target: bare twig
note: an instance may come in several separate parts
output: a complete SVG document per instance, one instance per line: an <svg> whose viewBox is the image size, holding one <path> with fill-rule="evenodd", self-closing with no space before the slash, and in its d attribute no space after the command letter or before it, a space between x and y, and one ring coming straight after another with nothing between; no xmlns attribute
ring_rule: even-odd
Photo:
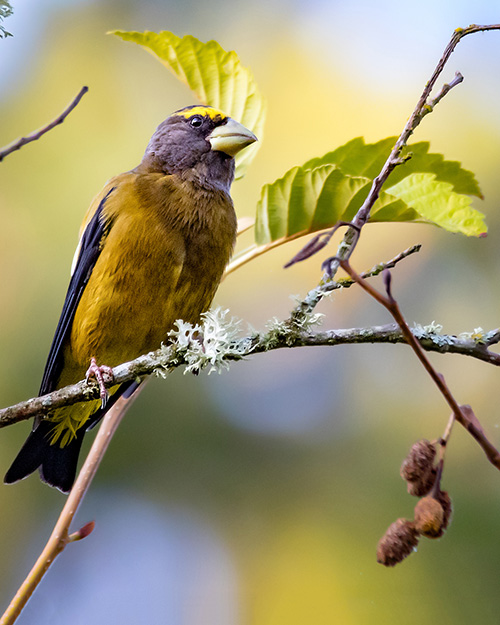
<svg viewBox="0 0 500 625"><path fill-rule="evenodd" d="M88 87L84 86L73 100L63 112L50 123L38 130L26 136L20 138L11 144L0 150L0 162L8 155L29 143L40 139L45 134L56 126L62 123L73 109L78 105L84 94L88 92Z"/></svg>
<svg viewBox="0 0 500 625"><path fill-rule="evenodd" d="M85 538L94 528L93 522L88 523L79 530L69 535L70 525L85 494L90 485L115 431L132 402L140 388L128 400L121 397L107 413L105 417L88 455L50 537L46 545L34 566L21 586L0 621L0 625L11 625L15 621L54 560L65 548L70 543Z"/></svg>
<svg viewBox="0 0 500 625"><path fill-rule="evenodd" d="M449 91L456 86L465 80L460 72L456 72L455 76L449 83L445 83L442 88L438 95L427 103L424 107L422 111L422 117L431 112L434 108Z"/></svg>
<svg viewBox="0 0 500 625"><path fill-rule="evenodd" d="M480 445L488 459L496 468L500 469L500 453L487 438L482 428L478 426L478 421L471 418L471 415L466 413L458 403L447 385L443 376L434 369L421 346L411 331L399 308L397 301L392 297L390 279L387 275L386 285L387 295L385 296L379 292L367 281L357 274L348 261L340 260L340 267L369 294L390 312L401 329L404 337L443 396L454 414L457 421L466 428Z"/></svg>
<svg viewBox="0 0 500 625"><path fill-rule="evenodd" d="M482 26L472 25L464 29L459 28L455 30L449 42L430 79L426 84L418 102L382 169L380 173L374 180L370 191L365 201L353 219L353 224L359 228L365 225L370 215L371 209L377 198L383 185L394 168L403 162L400 158L402 149L422 120L451 89L462 81L463 77L459 74L447 85L446 84L436 98L428 103L429 97L438 79L455 48L462 38L473 33L490 30L500 30L500 24ZM350 245L341 257L344 261L349 258L354 248Z"/></svg>
<svg viewBox="0 0 500 625"><path fill-rule="evenodd" d="M447 444L451 434L453 427L454 424L456 420L455 415L454 413L451 413L450 417L445 430L442 437L439 440L440 445L444 448Z"/></svg>

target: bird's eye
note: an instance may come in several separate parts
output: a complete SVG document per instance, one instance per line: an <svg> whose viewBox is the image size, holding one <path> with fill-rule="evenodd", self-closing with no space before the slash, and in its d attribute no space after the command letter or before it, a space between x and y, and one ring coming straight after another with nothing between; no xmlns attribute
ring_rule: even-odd
<svg viewBox="0 0 500 625"><path fill-rule="evenodd" d="M190 123L192 127L197 128L201 127L201 126L203 122L203 118L200 116L193 116L195 117L191 118Z"/></svg>

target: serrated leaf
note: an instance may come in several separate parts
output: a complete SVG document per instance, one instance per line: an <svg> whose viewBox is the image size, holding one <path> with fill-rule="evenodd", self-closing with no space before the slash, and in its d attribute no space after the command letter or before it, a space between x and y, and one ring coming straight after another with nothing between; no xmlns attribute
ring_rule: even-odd
<svg viewBox="0 0 500 625"><path fill-rule="evenodd" d="M372 181L364 177L347 175L333 165L324 165L312 169L301 167L294 167L281 178L270 184L264 185L257 207L255 230L256 244L265 245L280 239L288 239L303 234L316 232L333 226L339 221L349 221L356 213L368 194ZM404 201L387 193L382 193L374 208L374 213L380 220L405 221L418 219L419 215L408 207Z"/></svg>
<svg viewBox="0 0 500 625"><path fill-rule="evenodd" d="M312 169L307 166L293 168L273 183L264 185L257 207L255 230L255 240L258 245L265 245L280 240L285 240L309 233L314 233L333 226L339 221L351 221L366 198L373 181L363 176L350 176L334 165L321 165ZM484 215L471 207L471 198L462 194L455 193L450 183L438 181L435 175L423 173L410 175L380 194L372 210L370 222L406 222L410 221L431 223L452 232L458 232L471 236L479 236L487 231L483 219Z"/></svg>
<svg viewBox="0 0 500 625"><path fill-rule="evenodd" d="M152 54L192 90L201 103L220 109L255 133L261 142L266 112L266 103L257 86L251 71L242 65L235 51L226 52L215 40L204 43L190 35L179 37L168 31L156 32L111 31L124 40L139 44ZM236 156L236 178L241 178L259 148L259 143L254 143Z"/></svg>
<svg viewBox="0 0 500 625"><path fill-rule="evenodd" d="M398 183L387 189L388 193L398 198L417 211L423 220L439 226L451 232L458 232L471 236L480 236L486 233L487 227L484 221L484 214L471 207L471 200L468 196L454 192L451 184L437 180L435 174L417 173L408 176Z"/></svg>
<svg viewBox="0 0 500 625"><path fill-rule="evenodd" d="M434 153L429 153L430 144L426 142L419 142L403 148L402 157L412 156L405 163L397 166L389 176L388 183L394 185L412 173L431 173L437 175L435 179L452 184L455 192L482 198L482 193L473 173L461 167L459 162L445 160L442 154ZM320 165L332 164L340 168L343 172L352 176L363 176L372 179L380 172L397 139L396 137L390 137L373 144L365 144L363 137L358 137L321 157L312 159L305 163L304 167L314 168Z"/></svg>

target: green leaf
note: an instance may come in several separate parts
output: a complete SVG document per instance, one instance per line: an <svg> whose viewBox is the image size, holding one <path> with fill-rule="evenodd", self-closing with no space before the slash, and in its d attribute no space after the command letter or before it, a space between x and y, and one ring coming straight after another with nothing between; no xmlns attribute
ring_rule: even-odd
<svg viewBox="0 0 500 625"><path fill-rule="evenodd" d="M294 167L281 178L270 184L264 185L257 207L255 230L255 239L257 244L264 245L280 239L288 239L304 234L316 232L333 226L339 221L348 221L353 218L365 199L371 186L371 180L360 176L349 176L333 165L323 165L312 169L301 167ZM387 193L382 193L373 210L381 220L404 221L419 219L419 215L408 207L404 201Z"/></svg>
<svg viewBox="0 0 500 625"><path fill-rule="evenodd" d="M258 88L250 70L242 65L235 51L226 52L215 40L204 43L189 35L181 38L170 32L164 31L159 33L143 32L111 31L124 40L139 44L152 54L192 90L201 103L221 110L244 125L253 132L262 140L266 109L266 103ZM258 142L243 150L236 158L236 178L241 178L260 147Z"/></svg>
<svg viewBox="0 0 500 625"><path fill-rule="evenodd" d="M339 221L351 221L368 195L372 182L368 177L348 175L334 165L320 165L312 169L307 164L302 167L295 167L273 183L264 185L257 207L255 227L255 240L258 245L265 245L280 240L286 240L332 227ZM471 207L471 200L468 196L454 192L451 183L438 181L434 174L423 173L410 175L381 193L372 210L370 222L420 222L431 223L452 232L458 232L471 236L482 236L487 229L483 219L484 215Z"/></svg>
<svg viewBox="0 0 500 625"><path fill-rule="evenodd" d="M483 219L485 215L471 207L471 200L468 196L454 192L450 183L438 181L434 174L416 173L409 176L387 190L388 193L398 198L417 211L423 220L439 226L451 232L458 232L471 236L480 236L486 233L487 227ZM374 214L374 221L378 216Z"/></svg>
<svg viewBox="0 0 500 625"><path fill-rule="evenodd" d="M430 173L435 174L437 180L452 184L455 192L476 196L482 199L483 196L473 173L461 167L459 162L445 160L441 154L429 153L430 144L426 142L420 142L404 148L402 152L402 158L412 156L405 163L396 167L390 175L388 180L389 184L395 184L413 173ZM363 176L372 179L380 172L396 141L397 137L390 137L373 144L365 144L363 137L358 137L322 157L311 159L303 165L307 168L313 168L321 165L332 164L338 166L344 173L354 176Z"/></svg>

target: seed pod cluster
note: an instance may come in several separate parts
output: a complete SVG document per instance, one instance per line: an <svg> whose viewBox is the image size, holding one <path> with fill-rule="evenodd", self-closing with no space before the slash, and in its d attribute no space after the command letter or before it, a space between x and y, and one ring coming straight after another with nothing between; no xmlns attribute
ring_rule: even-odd
<svg viewBox="0 0 500 625"><path fill-rule="evenodd" d="M391 524L379 542L377 550L377 561L385 566L394 566L416 550L420 537L438 538L443 535L450 521L452 510L451 500L448 493L439 489L440 483L436 482L438 471L434 463L436 455L436 447L425 439L414 444L402 465L400 473L407 483L408 491L411 495L422 497L415 506L414 520L410 520L401 518Z"/></svg>

